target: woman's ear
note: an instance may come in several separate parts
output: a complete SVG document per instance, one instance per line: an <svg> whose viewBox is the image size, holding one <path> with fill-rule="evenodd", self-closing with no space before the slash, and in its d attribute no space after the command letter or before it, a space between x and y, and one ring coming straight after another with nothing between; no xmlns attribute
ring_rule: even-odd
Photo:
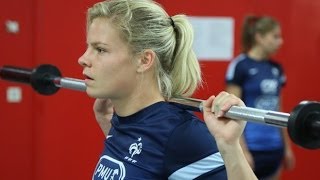
<svg viewBox="0 0 320 180"><path fill-rule="evenodd" d="M155 62L156 55L154 51L150 49L148 49L144 51L143 52L140 57L138 61L138 63L137 72L141 73L142 72L148 71L153 65Z"/></svg>
<svg viewBox="0 0 320 180"><path fill-rule="evenodd" d="M256 33L255 36L255 42L259 44L263 41L264 35L263 35L260 33Z"/></svg>

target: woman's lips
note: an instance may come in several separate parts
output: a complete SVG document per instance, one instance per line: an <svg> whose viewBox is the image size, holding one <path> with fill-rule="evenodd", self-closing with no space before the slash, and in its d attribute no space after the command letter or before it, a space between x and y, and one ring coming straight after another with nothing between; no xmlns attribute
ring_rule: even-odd
<svg viewBox="0 0 320 180"><path fill-rule="evenodd" d="M85 76L87 80L88 79L92 80L94 79L88 76Z"/></svg>
<svg viewBox="0 0 320 180"><path fill-rule="evenodd" d="M86 85L91 81L95 80L89 76L85 74L84 75L84 81Z"/></svg>
<svg viewBox="0 0 320 180"><path fill-rule="evenodd" d="M88 75L84 73L83 74L85 78L86 79L93 80L93 78L92 78Z"/></svg>

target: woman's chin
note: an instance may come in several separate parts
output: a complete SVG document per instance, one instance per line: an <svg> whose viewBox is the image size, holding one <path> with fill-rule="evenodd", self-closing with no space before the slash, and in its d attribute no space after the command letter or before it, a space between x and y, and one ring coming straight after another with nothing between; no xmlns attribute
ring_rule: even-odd
<svg viewBox="0 0 320 180"><path fill-rule="evenodd" d="M94 98L104 99L109 96L107 96L107 95L92 91L91 91L87 89L86 92L89 97Z"/></svg>
<svg viewBox="0 0 320 180"><path fill-rule="evenodd" d="M98 95L90 90L88 87L86 90L87 95L92 98L98 98Z"/></svg>

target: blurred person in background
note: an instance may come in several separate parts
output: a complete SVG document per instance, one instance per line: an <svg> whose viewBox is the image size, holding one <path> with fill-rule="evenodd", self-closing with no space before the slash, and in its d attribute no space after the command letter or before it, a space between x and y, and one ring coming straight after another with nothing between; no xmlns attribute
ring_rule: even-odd
<svg viewBox="0 0 320 180"><path fill-rule="evenodd" d="M226 75L226 91L237 96L242 99L247 106L255 108L276 111L281 111L281 90L286 82L286 78L282 66L270 58L281 46L283 42L280 24L274 18L266 16L259 17L255 16L247 16L244 21L242 29L242 44L243 52L230 62ZM241 145L244 151L246 158L253 169L257 177L260 179L276 180L280 178L282 168L291 169L294 167L294 156L289 141L290 141L286 130L276 127L263 125L256 123L248 122L241 140Z"/></svg>

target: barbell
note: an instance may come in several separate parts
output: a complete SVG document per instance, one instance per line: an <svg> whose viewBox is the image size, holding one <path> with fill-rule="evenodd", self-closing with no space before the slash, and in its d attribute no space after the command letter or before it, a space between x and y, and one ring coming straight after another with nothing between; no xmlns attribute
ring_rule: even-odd
<svg viewBox="0 0 320 180"><path fill-rule="evenodd" d="M296 105L290 114L282 112L272 111L247 107L243 107L233 106L226 112L225 117L237 120L243 120L275 126L283 128L286 127L292 141L296 144L304 148L311 149L320 149L320 103L315 101L303 101ZM4 80L12 81L31 85L34 90L43 95L51 95L56 93L60 88L64 88L81 91L86 91L86 86L83 80L72 78L62 77L61 73L57 67L49 64L44 64L32 69L10 66L6 66L0 67L0 78ZM168 101L179 105L188 110L202 112L202 104L204 100L192 98L173 98Z"/></svg>

